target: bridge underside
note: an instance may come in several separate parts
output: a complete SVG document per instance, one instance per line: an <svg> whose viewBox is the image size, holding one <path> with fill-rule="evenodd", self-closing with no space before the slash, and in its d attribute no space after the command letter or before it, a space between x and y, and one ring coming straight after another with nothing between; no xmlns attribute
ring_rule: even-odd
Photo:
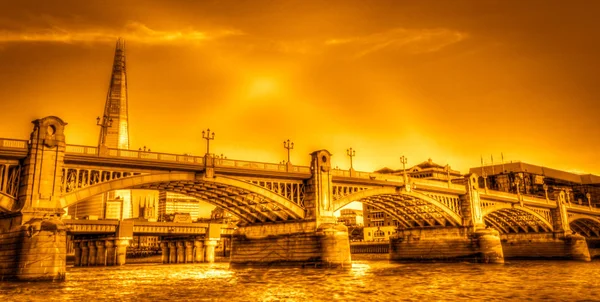
<svg viewBox="0 0 600 302"><path fill-rule="evenodd" d="M247 224L252 224L270 222L276 222L296 220L303 218L296 212L285 208L266 196L237 187L219 184L196 181L181 181L177 182L153 184L148 184L132 187L134 189L139 189L162 190L192 196L225 209L238 217Z"/></svg>
<svg viewBox="0 0 600 302"><path fill-rule="evenodd" d="M275 222L297 221L304 219L305 211L303 207L285 196L286 192L266 189L249 181L239 180L226 177L205 177L191 173L163 173L152 175L140 175L130 176L92 185L64 194L61 199L63 207L70 206L96 195L114 190L129 189L142 189L167 191L191 196L223 208L241 219L243 224L253 224Z"/></svg>
<svg viewBox="0 0 600 302"><path fill-rule="evenodd" d="M460 221L439 207L432 204L428 201L411 196L396 194L383 194L364 198L359 201L367 205L373 206L397 219L398 223L398 228L403 229L446 226L460 226Z"/></svg>
<svg viewBox="0 0 600 302"><path fill-rule="evenodd" d="M486 225L497 230L502 234L516 233L545 232L552 232L552 227L550 223L544 220L538 215L520 209L512 208L504 208L491 212L483 217Z"/></svg>
<svg viewBox="0 0 600 302"><path fill-rule="evenodd" d="M531 209L523 207L515 207L511 206L490 211L484 216L484 220L487 227L497 230L500 234L504 256L506 259L565 259L590 261L590 254L585 238L581 235L563 231L557 232L552 224L550 212L540 212L549 214L545 217ZM588 223L582 222L571 223L571 227L578 233L582 234L576 229L584 228L590 234L590 227Z"/></svg>

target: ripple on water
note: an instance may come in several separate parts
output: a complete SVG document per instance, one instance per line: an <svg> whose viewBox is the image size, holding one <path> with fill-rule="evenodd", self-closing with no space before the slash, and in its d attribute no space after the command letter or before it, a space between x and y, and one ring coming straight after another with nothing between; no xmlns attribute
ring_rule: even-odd
<svg viewBox="0 0 600 302"><path fill-rule="evenodd" d="M349 270L300 269L296 268L252 268L230 269L228 263L167 265L128 265L120 267L68 268L67 281L60 283L0 283L0 298L4 301L74 301L82 302L101 300L140 301L172 300L221 301L297 301L366 300L372 301L389 300L407 300L411 301L432 300L513 300L526 301L549 300L600 300L600 295L596 289L600 284L600 260L589 263L562 261L514 261L501 265L491 265L459 263L398 264L382 261L356 261Z"/></svg>

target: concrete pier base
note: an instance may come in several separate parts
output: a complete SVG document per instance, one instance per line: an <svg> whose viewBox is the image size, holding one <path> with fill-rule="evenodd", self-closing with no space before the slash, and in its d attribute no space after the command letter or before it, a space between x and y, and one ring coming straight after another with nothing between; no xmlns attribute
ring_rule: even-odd
<svg viewBox="0 0 600 302"><path fill-rule="evenodd" d="M592 259L595 258L600 258L600 238L595 237L593 238L587 237L586 240L588 247L589 252Z"/></svg>
<svg viewBox="0 0 600 302"><path fill-rule="evenodd" d="M502 234L501 237L504 254L507 259L561 259L587 261L591 261L590 253L586 242L586 238L580 235L574 234L569 234L565 235L560 233L521 233L517 234Z"/></svg>
<svg viewBox="0 0 600 302"><path fill-rule="evenodd" d="M0 234L0 280L41 281L61 281L65 279L66 267L66 230L64 224L58 219L39 219L35 218L25 223L6 232Z"/></svg>
<svg viewBox="0 0 600 302"><path fill-rule="evenodd" d="M310 222L303 222L285 223L257 226L251 226L240 228L233 238L231 256L231 266L269 266L273 265L290 266L331 267L351 267L350 248L347 229L344 225L328 224L323 224L317 228L315 221Z"/></svg>
<svg viewBox="0 0 600 302"><path fill-rule="evenodd" d="M497 231L490 229L485 229L473 231L468 228L460 227L446 227L441 228L402 230L398 232L395 236L390 237L390 260L402 262L456 262L463 261L483 263L504 263L504 258L499 236Z"/></svg>

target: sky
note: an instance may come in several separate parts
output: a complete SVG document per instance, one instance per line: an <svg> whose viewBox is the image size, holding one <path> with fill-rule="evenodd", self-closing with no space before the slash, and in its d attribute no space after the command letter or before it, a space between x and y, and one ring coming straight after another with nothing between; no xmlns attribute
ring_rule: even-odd
<svg viewBox="0 0 600 302"><path fill-rule="evenodd" d="M279 162L288 158L282 141L292 139L291 163L309 166L311 151L326 149L333 153L332 164L345 170L351 166L345 151L351 147L357 153L353 160L355 170L371 171L385 167L401 169L400 156L408 157L408 167L429 159L465 173L485 160L499 163L501 152L507 162L517 160L574 172L600 174L600 118L599 82L600 58L600 1L459 1L351 1L35 1L0 1L0 137L27 139L32 129L31 120L56 114L68 123L65 136L69 144L97 145L99 132L95 118L103 112L117 36L126 40L131 148L146 146L157 152L204 154L206 145L201 132L209 128L216 133L210 151L234 159Z"/></svg>

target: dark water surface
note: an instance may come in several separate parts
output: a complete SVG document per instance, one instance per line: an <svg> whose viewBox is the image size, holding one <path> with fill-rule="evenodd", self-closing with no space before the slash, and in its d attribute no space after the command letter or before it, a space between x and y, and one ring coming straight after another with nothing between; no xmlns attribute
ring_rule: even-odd
<svg viewBox="0 0 600 302"><path fill-rule="evenodd" d="M230 269L228 263L171 265L153 264L126 265L122 267L68 268L67 281L60 283L0 283L0 301L74 301L83 302L103 300L128 301L196 301L200 300L233 301L325 301L329 300L360 301L386 301L407 300L420 301L443 300L498 300L531 301L545 300L558 301L600 301L600 260L589 263L564 261L512 261L502 265L471 264L467 263L391 264L386 261L354 261L351 269L344 270L277 268L254 268Z"/></svg>

